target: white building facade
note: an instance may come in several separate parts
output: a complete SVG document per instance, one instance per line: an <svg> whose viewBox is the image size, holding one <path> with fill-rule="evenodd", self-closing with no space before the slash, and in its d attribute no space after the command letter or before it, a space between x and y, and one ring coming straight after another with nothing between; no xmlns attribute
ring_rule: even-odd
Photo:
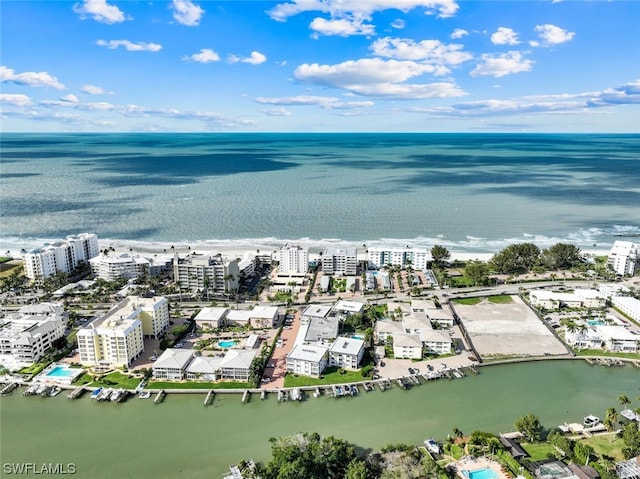
<svg viewBox="0 0 640 479"><path fill-rule="evenodd" d="M180 289L194 292L201 291L208 289L216 292L227 293L237 291L239 282L239 268L237 259L227 260L218 255L196 256L189 255L184 258L178 258L177 253L174 259L174 280L178 284Z"/></svg>
<svg viewBox="0 0 640 479"><path fill-rule="evenodd" d="M46 244L38 249L25 253L23 258L24 262L26 276L33 281L40 282L49 277L54 275L58 272L69 273L81 262L88 262L93 257L98 256L99 252L98 239L96 234L88 233L83 233L75 236L69 236L65 239L59 242L52 244Z"/></svg>
<svg viewBox="0 0 640 479"><path fill-rule="evenodd" d="M287 356L286 362L287 368L287 372L306 376L319 377L327 366L328 360L328 348L323 346L318 346L303 344L296 344L292 350Z"/></svg>
<svg viewBox="0 0 640 479"><path fill-rule="evenodd" d="M95 277L110 281L122 278L129 279L135 279L146 274L150 274L150 262L145 258L137 256L131 256L125 253L118 255L107 252L98 255L90 260L91 270Z"/></svg>
<svg viewBox="0 0 640 479"><path fill-rule="evenodd" d="M633 276L640 265L640 244L627 241L615 241L609 254L607 263L612 270L619 275L624 276Z"/></svg>
<svg viewBox="0 0 640 479"><path fill-rule="evenodd" d="M363 340L351 338L340 337L335 340L329 349L329 365L335 367L352 370L357 370L364 355L365 349Z"/></svg>
<svg viewBox="0 0 640 479"><path fill-rule="evenodd" d="M334 275L353 276L357 274L357 250L354 248L325 248L321 258L322 270L323 274L330 275Z"/></svg>
<svg viewBox="0 0 640 479"><path fill-rule="evenodd" d="M397 266L405 270L409 266L415 270L424 270L428 269L428 264L432 259L430 251L422 248L369 248L368 253L368 264L378 270L387 265Z"/></svg>
<svg viewBox="0 0 640 479"><path fill-rule="evenodd" d="M279 273L287 274L288 273L307 273L309 265L309 259L308 248L304 248L299 246L285 246L278 251L278 256L279 264L278 269Z"/></svg>

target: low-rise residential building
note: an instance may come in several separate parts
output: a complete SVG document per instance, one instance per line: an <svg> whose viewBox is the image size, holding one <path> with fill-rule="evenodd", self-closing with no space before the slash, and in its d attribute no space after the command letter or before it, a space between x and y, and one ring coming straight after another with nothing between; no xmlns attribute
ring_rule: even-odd
<svg viewBox="0 0 640 479"><path fill-rule="evenodd" d="M323 318L314 318L308 323L301 325L298 331L298 335L296 339L296 343L312 343L325 345L329 345L338 337L339 325L339 319L335 316L328 316Z"/></svg>
<svg viewBox="0 0 640 479"><path fill-rule="evenodd" d="M69 236L63 240L52 244L46 244L40 248L25 253L23 258L24 262L25 273L28 278L37 283L41 283L45 279L59 272L66 273L70 273L82 262L88 263L91 258L95 257L99 254L98 239L96 234L90 233L83 233L75 236Z"/></svg>
<svg viewBox="0 0 640 479"><path fill-rule="evenodd" d="M422 359L423 355L423 346L419 335L410 333L393 333L393 345L394 357L400 359Z"/></svg>
<svg viewBox="0 0 640 479"><path fill-rule="evenodd" d="M190 350L170 348L165 350L152 366L153 377L157 379L176 380L181 380L185 378L187 369L194 357L194 353Z"/></svg>
<svg viewBox="0 0 640 479"><path fill-rule="evenodd" d="M327 366L328 360L328 348L323 346L316 346L304 344L296 344L292 350L286 357L287 372L306 376L319 377Z"/></svg>
<svg viewBox="0 0 640 479"><path fill-rule="evenodd" d="M279 274L273 278L271 285L269 287L270 291L292 292L297 293L301 292L306 282L306 275L301 273L291 273L287 274Z"/></svg>
<svg viewBox="0 0 640 479"><path fill-rule="evenodd" d="M633 276L640 265L640 244L627 241L616 240L614 243L609 254L607 264L616 274L623 276Z"/></svg>
<svg viewBox="0 0 640 479"><path fill-rule="evenodd" d="M248 325L255 329L271 328L274 327L278 320L278 308L274 306L256 306L251 310L230 310L226 313L225 320L225 324Z"/></svg>
<svg viewBox="0 0 640 479"><path fill-rule="evenodd" d="M259 352L254 349L249 350L233 349L229 349L220 363L220 378L222 379L246 382L249 380L251 364Z"/></svg>
<svg viewBox="0 0 640 479"><path fill-rule="evenodd" d="M228 309L223 307L205 307L198 313L194 319L196 326L199 330L208 330L221 328L225 323L225 318L228 312Z"/></svg>
<svg viewBox="0 0 640 479"><path fill-rule="evenodd" d="M220 365L223 358L210 356L197 356L190 362L185 371L187 380L217 381L220 373Z"/></svg>
<svg viewBox="0 0 640 479"><path fill-rule="evenodd" d="M640 455L625 461L619 462L615 464L615 473L619 479L636 479L640 478Z"/></svg>
<svg viewBox="0 0 640 479"><path fill-rule="evenodd" d="M582 308L586 308L593 309L593 308L598 309L606 307L606 297L597 290L593 289L575 289L573 292L574 295L580 299Z"/></svg>
<svg viewBox="0 0 640 479"><path fill-rule="evenodd" d="M53 347L53 343L58 339L63 337L66 325L65 315L62 306L56 303L39 303L41 304L28 305L21 308L15 313L0 319L0 363L7 365L11 363L16 366L28 366L40 360Z"/></svg>
<svg viewBox="0 0 640 479"><path fill-rule="evenodd" d="M432 354L447 354L451 352L452 341L449 335L438 330L422 330L419 334L420 339L422 342L425 352Z"/></svg>
<svg viewBox="0 0 640 479"><path fill-rule="evenodd" d="M610 299L614 296L623 296L629 293L629 288L619 283L600 283L597 288L600 293L608 299Z"/></svg>
<svg viewBox="0 0 640 479"><path fill-rule="evenodd" d="M555 310L562 307L571 308L579 308L586 307L590 308L603 307L607 300L601 297L595 290L578 290L579 294L573 293L556 292L545 290L531 290L529 293L529 301L532 306L549 310Z"/></svg>
<svg viewBox="0 0 640 479"><path fill-rule="evenodd" d="M321 259L322 269L323 274L328 275L332 275L353 276L357 274L357 266L358 262L357 257L357 250L354 248L324 248Z"/></svg>
<svg viewBox="0 0 640 479"><path fill-rule="evenodd" d="M432 260L430 250L422 248L374 248L368 248L368 260L369 266L378 269L388 265L398 266L404 269L410 266L412 269L425 271L428 267L428 263Z"/></svg>
<svg viewBox="0 0 640 479"><path fill-rule="evenodd" d="M332 308L342 320L352 315L359 314L363 312L365 304L358 302L354 301L342 300L338 300Z"/></svg>
<svg viewBox="0 0 640 479"><path fill-rule="evenodd" d="M601 349L603 346L603 337L592 327L582 329L568 330L565 333L565 341L572 347L579 350L584 349Z"/></svg>
<svg viewBox="0 0 640 479"><path fill-rule="evenodd" d="M374 337L375 341L379 344L386 343L388 337L389 337L396 333L404 333L401 321L396 321L389 319L383 319L377 321L374 328Z"/></svg>
<svg viewBox="0 0 640 479"><path fill-rule="evenodd" d="M331 306L320 305L316 304L309 304L301 314L301 324L307 324L313 319L320 319L325 318L329 316L332 310Z"/></svg>
<svg viewBox="0 0 640 479"><path fill-rule="evenodd" d="M365 349L363 340L352 338L348 338L340 337L335 340L329 349L329 366L339 367L344 369L357 370L364 355Z"/></svg>
<svg viewBox="0 0 640 479"><path fill-rule="evenodd" d="M640 323L640 300L636 299L632 297L624 296L615 296L611 298L611 302L614 307L631 318L633 320Z"/></svg>
<svg viewBox="0 0 640 479"><path fill-rule="evenodd" d="M621 326L597 325L595 328L602 338L606 349L610 351L627 352L638 352L638 344L640 340L640 336L635 335L633 334L625 328Z"/></svg>

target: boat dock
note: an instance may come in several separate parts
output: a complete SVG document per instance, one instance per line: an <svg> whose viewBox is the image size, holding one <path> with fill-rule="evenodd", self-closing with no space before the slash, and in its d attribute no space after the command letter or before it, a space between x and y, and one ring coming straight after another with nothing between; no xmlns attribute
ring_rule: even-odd
<svg viewBox="0 0 640 479"><path fill-rule="evenodd" d="M212 390L210 390L207 394L203 404L206 407L210 405L213 401L215 396L215 392Z"/></svg>
<svg viewBox="0 0 640 479"><path fill-rule="evenodd" d="M84 386L81 386L76 388L71 392L67 395L67 399L73 400L79 398L86 390Z"/></svg>
<svg viewBox="0 0 640 479"><path fill-rule="evenodd" d="M261 392L261 400L265 400L267 397L267 391L263 389Z"/></svg>
<svg viewBox="0 0 640 479"><path fill-rule="evenodd" d="M284 402L288 401L289 398L288 391L284 390L278 390L278 402Z"/></svg>
<svg viewBox="0 0 640 479"><path fill-rule="evenodd" d="M19 386L18 385L15 381L4 386L0 392L0 396L4 396L9 394L10 393Z"/></svg>
<svg viewBox="0 0 640 479"><path fill-rule="evenodd" d="M249 390L245 390L243 394L241 402L244 404L248 402L250 398L250 392Z"/></svg>
<svg viewBox="0 0 640 479"><path fill-rule="evenodd" d="M154 405L160 404L163 400L166 395L166 394L165 390L160 390L157 394L153 401Z"/></svg>

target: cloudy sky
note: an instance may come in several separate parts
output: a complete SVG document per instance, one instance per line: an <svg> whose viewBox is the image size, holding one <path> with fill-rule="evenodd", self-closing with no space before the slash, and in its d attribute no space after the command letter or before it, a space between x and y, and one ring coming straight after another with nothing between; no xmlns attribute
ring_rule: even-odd
<svg viewBox="0 0 640 479"><path fill-rule="evenodd" d="M241 131L274 132L302 131L547 132L640 132L640 1L344 0L222 1L137 1L83 0L75 1L2 1L0 75L1 85L2 131Z"/></svg>

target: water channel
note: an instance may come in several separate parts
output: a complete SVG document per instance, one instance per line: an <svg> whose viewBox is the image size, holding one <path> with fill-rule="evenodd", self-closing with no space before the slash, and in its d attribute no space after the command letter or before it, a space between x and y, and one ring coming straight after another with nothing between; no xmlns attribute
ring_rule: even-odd
<svg viewBox="0 0 640 479"><path fill-rule="evenodd" d="M204 394L191 395L169 394L162 404L154 405L152 400L133 398L121 404L91 402L88 394L72 402L63 393L53 398L23 397L20 389L0 400L0 454L2 463L74 463L77 478L217 478L228 470L228 466L246 457L265 462L270 456L269 438L304 431L343 438L364 449L378 450L386 444L402 442L416 444L431 436L441 440L456 427L467 433L478 429L497 433L512 430L515 418L529 412L535 413L546 427L553 427L564 422L580 422L587 413L603 417L606 407L618 407L617 396L626 394L636 408L640 394L640 369L631 366L617 367L591 366L578 360L537 362L479 368L479 374L453 380L438 380L404 391L397 387L387 391L363 392L356 398L309 397L302 403L278 403L274 393L263 401L255 394L247 404L242 404L239 395L217 395L212 406L203 407Z"/></svg>

